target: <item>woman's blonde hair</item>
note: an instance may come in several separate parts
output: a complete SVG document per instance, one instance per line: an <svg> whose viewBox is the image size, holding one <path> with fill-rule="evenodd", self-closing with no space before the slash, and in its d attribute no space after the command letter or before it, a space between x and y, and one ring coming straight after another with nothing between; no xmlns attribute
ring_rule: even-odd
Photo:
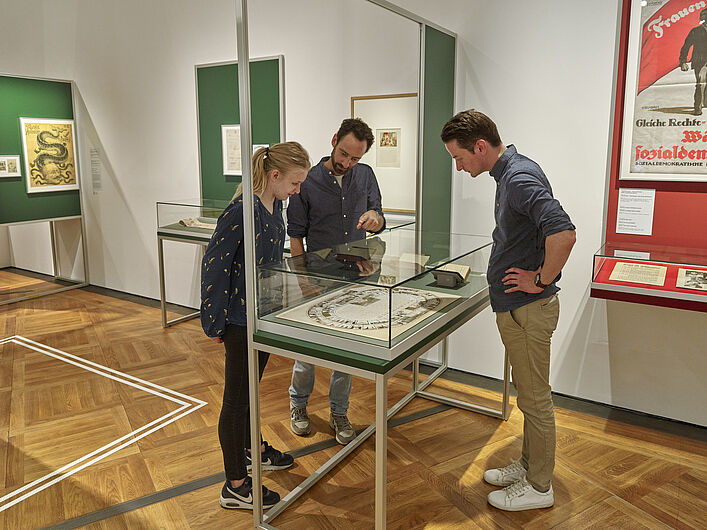
<svg viewBox="0 0 707 530"><path fill-rule="evenodd" d="M269 147L262 147L257 150L252 158L253 184L253 193L259 195L263 193L267 185L267 178L269 173L273 170L277 170L284 174L296 169L303 169L307 171L311 168L311 163L308 153L302 145L297 142L291 141L282 143L275 144ZM242 184L239 185L233 198L235 198L242 194Z"/></svg>

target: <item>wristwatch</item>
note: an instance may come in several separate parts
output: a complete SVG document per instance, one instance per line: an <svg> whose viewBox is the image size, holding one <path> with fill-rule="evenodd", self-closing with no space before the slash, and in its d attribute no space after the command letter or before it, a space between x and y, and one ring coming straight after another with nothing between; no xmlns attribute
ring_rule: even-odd
<svg viewBox="0 0 707 530"><path fill-rule="evenodd" d="M535 279L535 286L542 288L540 289L545 289L551 285L549 284L545 284L541 282L541 274L537 272Z"/></svg>

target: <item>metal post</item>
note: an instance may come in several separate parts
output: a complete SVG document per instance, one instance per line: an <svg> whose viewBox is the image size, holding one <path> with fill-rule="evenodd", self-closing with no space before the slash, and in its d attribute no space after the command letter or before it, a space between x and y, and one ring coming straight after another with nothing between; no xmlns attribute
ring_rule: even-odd
<svg viewBox="0 0 707 530"><path fill-rule="evenodd" d="M162 325L163 329L167 327L166 302L165 273L164 275L164 261L163 242L162 238L158 235L158 261L159 275L160 297L161 307Z"/></svg>
<svg viewBox="0 0 707 530"><path fill-rule="evenodd" d="M413 362L412 371L412 391L415 393L419 390L419 357L416 357Z"/></svg>
<svg viewBox="0 0 707 530"><path fill-rule="evenodd" d="M375 466L375 526L376 530L385 530L386 525L387 505L386 507L387 494L386 490L387 482L387 390L385 374L376 374L376 433L375 445L376 449Z"/></svg>
<svg viewBox="0 0 707 530"><path fill-rule="evenodd" d="M239 105L241 144L243 217L245 260L246 290L248 298L246 306L247 319L249 383L253 501L253 519L255 527L263 526L262 495L262 473L260 453L260 423L258 354L254 348L252 337L256 329L256 306L257 302L256 285L254 228L253 223L254 212L252 170L252 161L250 155L252 151L248 34L247 0L236 0L236 32L239 88Z"/></svg>
<svg viewBox="0 0 707 530"><path fill-rule="evenodd" d="M445 337L442 342L442 367L446 370L448 367L448 337Z"/></svg>
<svg viewBox="0 0 707 530"><path fill-rule="evenodd" d="M55 221L51 220L53 221L49 221L50 235L50 241L52 257L53 271L53 275L56 280L59 276L59 265L56 240L56 232Z"/></svg>

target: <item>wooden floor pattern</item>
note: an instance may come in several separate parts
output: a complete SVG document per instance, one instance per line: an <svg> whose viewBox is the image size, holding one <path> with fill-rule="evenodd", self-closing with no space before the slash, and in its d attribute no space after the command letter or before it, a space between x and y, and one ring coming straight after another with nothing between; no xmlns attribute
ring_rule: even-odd
<svg viewBox="0 0 707 530"><path fill-rule="evenodd" d="M50 276L42 276L32 273L24 273L18 269L10 268L0 269L0 303L24 297L37 295L71 285L72 282L54 279Z"/></svg>
<svg viewBox="0 0 707 530"><path fill-rule="evenodd" d="M388 489L388 528L707 528L707 444L557 408L558 441L554 508L515 513L498 511L486 504L486 495L493 489L480 478L487 467L504 465L520 451L521 414L515 407L508 422L453 409L389 428ZM0 528L36 528L51 525L220 472L223 468L216 430L223 385L223 348L204 337L196 319L162 330L159 310L80 289L0 307L0 339L16 334L209 403L202 408L11 507L0 512ZM0 351L0 497L78 457L169 412L175 404L20 347L6 344ZM282 529L353 529L374 527L374 436L273 522ZM218 504L220 485L213 485L88 525L91 529L176 528L183 529L251 528L251 513L221 509ZM328 371L319 369L310 406L314 433L302 439L289 431L287 390L292 362L272 355L262 383L263 436L278 448L297 449L332 437L328 426ZM336 452L334 447L300 457L290 470L266 473L266 484L284 495ZM355 378L349 417L357 428L374 421L374 383ZM500 397L496 393L443 380L433 383L437 392L494 406ZM404 371L389 383L389 403L394 403L408 391L411 372ZM417 398L402 411L401 416L438 406Z"/></svg>

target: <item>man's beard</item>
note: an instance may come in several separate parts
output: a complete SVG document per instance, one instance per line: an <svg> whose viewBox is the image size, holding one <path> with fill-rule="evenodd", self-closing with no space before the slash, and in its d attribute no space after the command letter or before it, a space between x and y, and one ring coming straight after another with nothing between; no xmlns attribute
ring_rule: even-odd
<svg viewBox="0 0 707 530"><path fill-rule="evenodd" d="M346 169L340 164L335 160L335 153L336 152L332 151L331 156L331 160L333 171L332 171L336 176L340 176L345 174L346 173Z"/></svg>

